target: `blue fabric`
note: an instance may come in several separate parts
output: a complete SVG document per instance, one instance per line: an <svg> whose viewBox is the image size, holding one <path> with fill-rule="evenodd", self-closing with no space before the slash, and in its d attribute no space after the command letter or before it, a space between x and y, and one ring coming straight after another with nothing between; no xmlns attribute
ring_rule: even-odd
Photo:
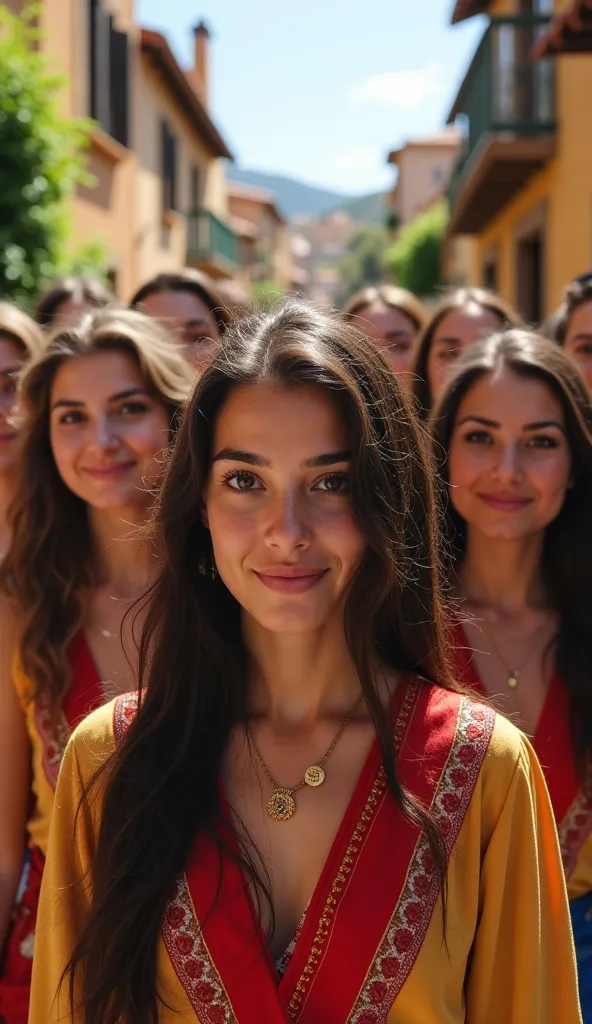
<svg viewBox="0 0 592 1024"><path fill-rule="evenodd" d="M570 905L577 960L581 1006L584 1024L592 1024L592 892L576 900L571 901Z"/></svg>

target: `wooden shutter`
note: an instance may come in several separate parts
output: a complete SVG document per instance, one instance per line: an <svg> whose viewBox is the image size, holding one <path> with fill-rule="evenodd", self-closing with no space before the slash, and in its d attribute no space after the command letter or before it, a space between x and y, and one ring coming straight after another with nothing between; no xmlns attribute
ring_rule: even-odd
<svg viewBox="0 0 592 1024"><path fill-rule="evenodd" d="M129 141L129 46L127 34L119 31L111 26L110 37L110 133L114 139L126 147Z"/></svg>

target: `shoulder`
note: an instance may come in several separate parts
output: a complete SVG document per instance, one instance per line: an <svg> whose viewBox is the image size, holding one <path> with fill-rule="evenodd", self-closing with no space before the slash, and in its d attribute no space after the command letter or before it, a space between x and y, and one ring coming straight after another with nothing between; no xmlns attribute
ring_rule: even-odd
<svg viewBox="0 0 592 1024"><path fill-rule="evenodd" d="M89 776L108 759L115 749L121 737L122 731L121 723L129 713L130 707L137 709L137 695L128 694L113 700L90 713L74 730L69 740L67 753L71 759L75 761L83 778Z"/></svg>

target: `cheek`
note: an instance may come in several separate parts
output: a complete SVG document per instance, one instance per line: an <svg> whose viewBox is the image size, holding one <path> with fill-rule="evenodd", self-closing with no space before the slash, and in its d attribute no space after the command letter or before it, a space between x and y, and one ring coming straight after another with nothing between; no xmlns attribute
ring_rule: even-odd
<svg viewBox="0 0 592 1024"><path fill-rule="evenodd" d="M562 505L570 482L571 472L571 465L569 459L559 459L549 463L533 467L529 475L532 483L542 499L558 508Z"/></svg>
<svg viewBox="0 0 592 1024"><path fill-rule="evenodd" d="M75 472L75 464L84 446L81 440L77 439L76 435L72 433L67 436L62 435L56 431L50 429L50 444L55 464L60 475L66 482Z"/></svg>
<svg viewBox="0 0 592 1024"><path fill-rule="evenodd" d="M164 416L156 416L130 428L120 435L125 444L138 456L148 461L155 458L167 448L169 443L169 431L168 422Z"/></svg>

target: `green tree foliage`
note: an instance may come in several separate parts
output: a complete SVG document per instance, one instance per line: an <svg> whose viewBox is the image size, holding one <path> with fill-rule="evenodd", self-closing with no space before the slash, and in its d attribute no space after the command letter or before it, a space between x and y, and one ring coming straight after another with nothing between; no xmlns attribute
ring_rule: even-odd
<svg viewBox="0 0 592 1024"><path fill-rule="evenodd" d="M82 153L92 122L80 119L66 119L60 114L57 103L61 80L47 73L43 58L36 46L39 36L34 24L39 8L30 6L24 15L16 18L1 4L0 14L0 298L14 301L25 307L30 306L43 280L65 271L71 261L66 244L69 226L66 203L79 181L88 182Z"/></svg>
<svg viewBox="0 0 592 1024"><path fill-rule="evenodd" d="M284 292L281 286L276 282L266 279L254 282L252 287L254 307L263 312L269 309L283 297Z"/></svg>
<svg viewBox="0 0 592 1024"><path fill-rule="evenodd" d="M386 261L397 283L423 298L435 294L442 281L442 247L449 218L448 205L444 199L417 217L401 230L399 237L387 252Z"/></svg>
<svg viewBox="0 0 592 1024"><path fill-rule="evenodd" d="M343 299L352 294L358 289L368 285L376 285L383 279L386 265L385 256L389 242L387 230L380 226L372 226L359 229L352 236L348 243L346 253L338 265L338 269L343 287Z"/></svg>

